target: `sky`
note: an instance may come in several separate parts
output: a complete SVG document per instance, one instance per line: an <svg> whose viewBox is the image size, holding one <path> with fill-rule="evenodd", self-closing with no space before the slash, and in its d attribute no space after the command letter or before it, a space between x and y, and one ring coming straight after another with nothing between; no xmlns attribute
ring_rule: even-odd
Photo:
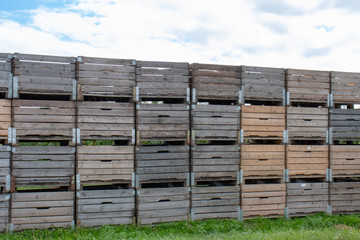
<svg viewBox="0 0 360 240"><path fill-rule="evenodd" d="M40 54L67 56L85 56L145 60L190 62L289 68L360 72L360 1L355 0L191 0L16 0L0 0L0 52Z"/></svg>

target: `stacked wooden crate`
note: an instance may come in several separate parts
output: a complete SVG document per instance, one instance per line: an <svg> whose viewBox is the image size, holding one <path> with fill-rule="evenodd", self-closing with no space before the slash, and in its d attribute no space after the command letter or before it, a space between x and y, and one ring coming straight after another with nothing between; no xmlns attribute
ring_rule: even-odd
<svg viewBox="0 0 360 240"><path fill-rule="evenodd" d="M135 156L134 152L135 136L135 103L130 103L135 85L135 62L131 60L83 57L78 57L78 65L77 69L78 81L77 126L77 225L90 227L108 224L130 224L134 222L135 214L135 201L134 176Z"/></svg>
<svg viewBox="0 0 360 240"><path fill-rule="evenodd" d="M10 178L11 150L11 146L9 146L3 145L5 146L0 146L0 232L6 231L6 227L9 222L10 218L10 196L11 198L10 191L10 183L11 179Z"/></svg>
<svg viewBox="0 0 360 240"><path fill-rule="evenodd" d="M8 53L0 53L0 98L6 98L11 99L13 96L13 91L12 87L13 81L12 67L12 63L13 55Z"/></svg>

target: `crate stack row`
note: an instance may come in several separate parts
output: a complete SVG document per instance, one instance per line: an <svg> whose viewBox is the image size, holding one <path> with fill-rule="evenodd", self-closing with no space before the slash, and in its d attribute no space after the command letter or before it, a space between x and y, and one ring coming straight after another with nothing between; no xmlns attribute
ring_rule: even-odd
<svg viewBox="0 0 360 240"><path fill-rule="evenodd" d="M79 226L98 226L106 224L150 224L160 222L214 218L246 219L256 217L301 216L318 212L349 213L358 212L360 208L360 163L359 154L360 129L357 125L360 120L356 104L360 104L359 85L360 74L259 67L144 61L82 57L62 57L19 54L0 54L0 139L2 143L0 147L0 217L0 231L40 228Z"/></svg>

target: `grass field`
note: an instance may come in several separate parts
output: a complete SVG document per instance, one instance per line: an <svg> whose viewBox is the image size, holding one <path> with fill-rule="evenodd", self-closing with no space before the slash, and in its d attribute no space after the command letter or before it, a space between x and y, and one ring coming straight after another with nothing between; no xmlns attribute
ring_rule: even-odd
<svg viewBox="0 0 360 240"><path fill-rule="evenodd" d="M284 219L259 219L249 220L243 223L233 220L214 220L187 222L181 222L162 224L155 226L145 226L141 227L127 226L104 226L97 229L91 228L78 228L74 230L68 229L38 230L29 230L18 233L8 234L1 234L0 239L77 239L81 240L100 239L277 239L341 239L360 239L360 215L334 216L317 215L302 218Z"/></svg>

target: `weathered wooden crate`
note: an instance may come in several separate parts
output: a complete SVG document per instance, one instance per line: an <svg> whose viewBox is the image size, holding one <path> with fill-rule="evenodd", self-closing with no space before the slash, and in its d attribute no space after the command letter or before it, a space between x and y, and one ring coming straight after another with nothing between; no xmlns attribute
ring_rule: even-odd
<svg viewBox="0 0 360 240"><path fill-rule="evenodd" d="M192 147L192 152L191 150L192 158L192 170L193 178L195 182L200 181L213 180L237 180L237 176L239 171L240 161L240 145L236 144L233 141L232 145L212 144L198 144ZM195 183L191 184L194 185Z"/></svg>
<svg viewBox="0 0 360 240"><path fill-rule="evenodd" d="M88 227L107 225L132 224L135 220L135 189L108 189L106 190L82 190L77 192L77 226Z"/></svg>
<svg viewBox="0 0 360 240"><path fill-rule="evenodd" d="M70 100L76 100L76 92L75 67L76 59L72 57L66 57L52 56L38 55L22 54L14 53L14 79L13 83L14 87L13 98L23 98L25 99L32 98L28 95L47 95L48 98L58 98L59 96L64 99Z"/></svg>
<svg viewBox="0 0 360 240"><path fill-rule="evenodd" d="M287 107L287 127L289 134L289 138L290 142L293 140L320 140L324 142L326 141L327 134L328 128L328 108L321 108L299 107Z"/></svg>
<svg viewBox="0 0 360 240"><path fill-rule="evenodd" d="M192 80L192 102L195 103L200 102L206 100L218 100L231 101L237 104L240 102L239 96L241 88L241 67L239 66L220 65L208 64L203 64L195 63L190 65L191 76Z"/></svg>
<svg viewBox="0 0 360 240"><path fill-rule="evenodd" d="M360 145L330 145L330 167L332 171L332 175L335 177L348 176L360 176Z"/></svg>
<svg viewBox="0 0 360 240"><path fill-rule="evenodd" d="M356 140L360 140L360 109L330 109L330 121L331 141L342 140L349 141Z"/></svg>
<svg viewBox="0 0 360 240"><path fill-rule="evenodd" d="M360 214L360 184L359 179L354 179L356 180L351 180L335 182L330 183L330 203L332 208L332 212L336 214L346 214L353 213Z"/></svg>
<svg viewBox="0 0 360 240"><path fill-rule="evenodd" d="M190 153L189 146L185 145L169 145L166 144L162 145L148 145L140 146L136 147L136 167L137 183L137 187L140 187L142 183L163 182L181 182L185 184L188 180L190 167Z"/></svg>
<svg viewBox="0 0 360 240"><path fill-rule="evenodd" d="M234 140L238 141L239 137L240 129L240 106L236 106L214 105L192 105L191 115L192 117L192 136L193 142L198 139L215 140Z"/></svg>
<svg viewBox="0 0 360 240"><path fill-rule="evenodd" d="M6 227L9 222L10 217L9 213L10 205L10 194L2 193L0 195L0 232L4 232L6 229Z"/></svg>
<svg viewBox="0 0 360 240"><path fill-rule="evenodd" d="M0 99L0 140L7 140L9 139L8 135L9 129L11 126L11 100L4 99Z"/></svg>
<svg viewBox="0 0 360 240"><path fill-rule="evenodd" d="M254 218L259 216L268 217L276 217L283 216L285 208L286 200L286 184L272 183L266 184L244 184L241 186L242 204L243 216L245 219L250 218Z"/></svg>
<svg viewBox="0 0 360 240"><path fill-rule="evenodd" d="M11 223L14 231L18 231L28 229L45 229L59 227L69 227L74 225L74 200L75 194L71 191L64 191L52 192L48 192L20 192L11 194L12 201L11 216Z"/></svg>
<svg viewBox="0 0 360 240"><path fill-rule="evenodd" d="M289 171L289 177L303 177L307 176L308 177L312 176L317 177L325 177L327 170L329 166L329 146L325 145L287 145L287 167Z"/></svg>
<svg viewBox="0 0 360 240"><path fill-rule="evenodd" d="M80 176L80 185L92 184L109 183L113 184L122 183L131 184L133 180L134 166L134 146L77 146L77 172Z"/></svg>
<svg viewBox="0 0 360 240"><path fill-rule="evenodd" d="M287 201L288 215L292 217L293 216L304 216L317 213L327 212L329 204L329 183L325 182L311 182L303 181L305 182L291 183L287 183Z"/></svg>
<svg viewBox="0 0 360 240"><path fill-rule="evenodd" d="M246 178L272 177L282 177L284 172L285 166L285 145L241 145L241 168L243 172L243 177Z"/></svg>
<svg viewBox="0 0 360 240"><path fill-rule="evenodd" d="M188 187L178 187L174 188L154 188L142 189L137 191L137 221L139 225L144 224L153 224L163 222L184 221L189 220L190 210L190 191Z"/></svg>
<svg viewBox="0 0 360 240"><path fill-rule="evenodd" d="M49 140L68 141L72 144L75 144L75 135L74 131L75 125L75 103L68 101L57 101L35 100L13 100L13 126L16 130L16 134L13 134L13 144L16 144L18 140L30 140L45 141Z"/></svg>
<svg viewBox="0 0 360 240"><path fill-rule="evenodd" d="M281 68L270 68L262 67L246 66L242 66L242 91L244 95L244 101L268 101L277 103L281 105L285 105L285 69Z"/></svg>
<svg viewBox="0 0 360 240"><path fill-rule="evenodd" d="M174 141L178 140L190 142L190 106L185 104L138 104L136 108L137 108L137 120L137 145L141 145L141 141L150 141L157 140L170 141Z"/></svg>
<svg viewBox="0 0 360 240"><path fill-rule="evenodd" d="M10 146L2 145L4 146L0 146L0 186L1 192L7 191L11 191L10 190L9 182L6 180L9 180L10 176L11 156L11 148Z"/></svg>
<svg viewBox="0 0 360 240"><path fill-rule="evenodd" d="M15 188L22 187L45 186L74 187L75 161L75 148L68 146L17 146L12 148L12 176L14 179L13 185L14 183Z"/></svg>
<svg viewBox="0 0 360 240"><path fill-rule="evenodd" d="M132 99L133 94L133 90L136 84L135 66L136 62L134 60L122 59L99 58L89 57L77 57L78 69L78 100L91 99L95 99L99 97L106 97L121 98L129 100Z"/></svg>
<svg viewBox="0 0 360 240"><path fill-rule="evenodd" d="M0 53L0 94L1 98L12 98L12 82L11 63L13 56L12 54L6 53Z"/></svg>
<svg viewBox="0 0 360 240"><path fill-rule="evenodd" d="M359 103L360 101L360 73L340 72L332 72L331 75L331 84L332 102L335 103Z"/></svg>
<svg viewBox="0 0 360 240"><path fill-rule="evenodd" d="M93 102L88 101L84 102L78 102L78 107L77 126L80 130L80 135L81 139L101 139L124 140L128 140L132 141L135 129L135 107L133 103L104 102Z"/></svg>
<svg viewBox="0 0 360 240"><path fill-rule="evenodd" d="M177 99L183 102L190 101L189 63L177 62L166 62L144 61L136 61L136 70L137 92L136 100L139 101L149 99L154 99L159 98L164 99L168 98Z"/></svg>
<svg viewBox="0 0 360 240"><path fill-rule="evenodd" d="M191 220L215 219L219 218L240 219L240 190L239 186L219 186L213 187L193 187L191 190Z"/></svg>
<svg viewBox="0 0 360 240"><path fill-rule="evenodd" d="M330 72L326 71L300 70L296 69L286 69L286 82L288 94L288 104L291 105L297 102L302 102L319 103L326 104L328 101L328 96L330 93Z"/></svg>
<svg viewBox="0 0 360 240"><path fill-rule="evenodd" d="M277 106L261 106L245 105L242 106L241 115L242 141L242 142L246 142L248 140L283 140L283 137L286 124L285 121L285 107Z"/></svg>

